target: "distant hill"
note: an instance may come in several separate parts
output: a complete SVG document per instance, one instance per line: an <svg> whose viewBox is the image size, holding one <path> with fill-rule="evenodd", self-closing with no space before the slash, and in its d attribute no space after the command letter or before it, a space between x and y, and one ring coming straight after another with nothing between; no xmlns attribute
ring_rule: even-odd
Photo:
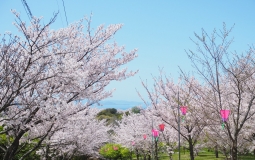
<svg viewBox="0 0 255 160"><path fill-rule="evenodd" d="M135 106L142 106L140 107L145 108L145 106L143 102L133 101L117 100L105 100L100 102L100 106L96 105L93 106L101 109L110 108L115 108L119 110L126 110L131 108Z"/></svg>

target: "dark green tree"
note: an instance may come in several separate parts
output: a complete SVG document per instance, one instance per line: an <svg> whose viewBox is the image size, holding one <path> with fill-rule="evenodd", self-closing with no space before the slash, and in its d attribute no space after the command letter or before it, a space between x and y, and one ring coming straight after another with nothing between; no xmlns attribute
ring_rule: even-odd
<svg viewBox="0 0 255 160"><path fill-rule="evenodd" d="M112 124L110 125L118 125L118 124L117 120L118 122L122 117L122 113L120 113L116 110L118 109L112 108L108 108L106 109L105 109L101 111L97 114L97 118L100 120L104 120L104 119L106 120L106 124L108 125Z"/></svg>
<svg viewBox="0 0 255 160"><path fill-rule="evenodd" d="M135 113L137 113L135 114L140 113L141 109L141 108L137 106L133 106L135 107L132 107L131 112Z"/></svg>

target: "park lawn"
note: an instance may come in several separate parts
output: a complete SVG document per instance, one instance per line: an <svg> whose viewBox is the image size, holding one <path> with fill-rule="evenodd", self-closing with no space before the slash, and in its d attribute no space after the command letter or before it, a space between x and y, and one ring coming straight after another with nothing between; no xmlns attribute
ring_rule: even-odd
<svg viewBox="0 0 255 160"><path fill-rule="evenodd" d="M213 151L209 151L206 149L204 150L203 150L198 154L199 155L195 157L195 160L226 160L226 157L222 154L219 152L219 158L215 158L215 155ZM255 156L250 154L251 155L242 155L238 156L238 160L255 160ZM188 151L185 151L185 154L182 150L181 152L181 160L190 160L189 153ZM169 158L167 154L166 153L162 153L160 154L159 155L159 160L169 160ZM173 160L178 160L178 152L175 152L173 155ZM134 154L132 160L136 160L136 158Z"/></svg>
<svg viewBox="0 0 255 160"><path fill-rule="evenodd" d="M238 157L238 160L255 160L255 156L253 155L242 155Z"/></svg>
<svg viewBox="0 0 255 160"><path fill-rule="evenodd" d="M225 160L225 156L223 154L219 153L219 158L215 158L215 156L214 152L205 150L201 151L198 155L198 156L195 157L195 160ZM238 157L238 160L255 160L255 159L254 155L242 155ZM181 152L181 160L190 160L189 156L189 152L186 151L185 154ZM167 154L163 154L162 156L161 154L159 160L169 160L169 158ZM173 155L173 160L178 160L178 152L175 152Z"/></svg>
<svg viewBox="0 0 255 160"><path fill-rule="evenodd" d="M211 152L209 151L204 150L202 151L198 154L199 155L195 157L195 160L225 160L225 156L223 156L223 155L219 153L219 158L215 158L215 156L214 152ZM184 155L183 151L182 153L181 151L181 160L190 160L189 153L187 150ZM159 159L162 160L169 160L169 157L165 154L163 155L161 155ZM173 160L178 160L178 152L175 152L173 155Z"/></svg>

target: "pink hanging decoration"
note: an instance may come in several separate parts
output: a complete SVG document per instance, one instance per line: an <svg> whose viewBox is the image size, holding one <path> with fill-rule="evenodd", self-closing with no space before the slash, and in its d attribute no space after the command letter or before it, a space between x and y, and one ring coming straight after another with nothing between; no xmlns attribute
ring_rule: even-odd
<svg viewBox="0 0 255 160"><path fill-rule="evenodd" d="M159 131L155 129L153 129L152 132L153 137L156 138L159 136Z"/></svg>
<svg viewBox="0 0 255 160"><path fill-rule="evenodd" d="M223 123L222 121L222 129L224 129L225 124L224 124L227 120L230 113L230 110L220 110L220 112L222 119Z"/></svg>
<svg viewBox="0 0 255 160"><path fill-rule="evenodd" d="M147 136L145 133L143 136L144 140L146 140Z"/></svg>
<svg viewBox="0 0 255 160"><path fill-rule="evenodd" d="M159 129L162 133L164 131L165 125L164 124L160 124L159 127Z"/></svg>
<svg viewBox="0 0 255 160"><path fill-rule="evenodd" d="M155 129L152 129L152 136L156 139L154 140L158 141L159 133L159 131Z"/></svg>
<svg viewBox="0 0 255 160"><path fill-rule="evenodd" d="M230 111L231 110L220 110L221 115L223 122L227 121Z"/></svg>
<svg viewBox="0 0 255 160"><path fill-rule="evenodd" d="M135 144L134 140L133 142L132 140L132 146L136 145Z"/></svg>
<svg viewBox="0 0 255 160"><path fill-rule="evenodd" d="M118 150L118 147L113 146L113 148L114 150Z"/></svg>
<svg viewBox="0 0 255 160"><path fill-rule="evenodd" d="M182 115L186 115L187 110L187 106L181 106L180 109L182 113Z"/></svg>

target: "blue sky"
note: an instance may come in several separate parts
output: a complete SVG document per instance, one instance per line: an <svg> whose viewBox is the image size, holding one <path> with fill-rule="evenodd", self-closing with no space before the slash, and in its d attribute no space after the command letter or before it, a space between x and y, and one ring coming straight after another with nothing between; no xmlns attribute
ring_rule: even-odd
<svg viewBox="0 0 255 160"><path fill-rule="evenodd" d="M132 70L139 70L137 75L124 81L111 83L106 89L116 88L115 94L109 100L141 101L136 92L136 88L142 95L146 96L145 90L141 87L141 80L147 80L148 85L152 87L153 83L150 75L159 76L158 68L164 68L164 73L176 80L179 76L179 71L178 66L187 72L192 71L190 62L186 55L185 50L194 49L194 45L190 38L194 38L194 32L201 33L201 28L204 28L210 34L214 28L221 29L224 21L228 28L235 24L234 30L231 35L234 39L231 49L241 53L248 49L249 45L255 44L255 1L251 0L239 1L241 0L178 0L84 0L64 0L67 18L69 24L78 20L85 16L89 16L92 12L92 27L96 28L100 23L105 25L121 23L125 26L115 35L115 41L120 45L124 45L127 51L137 48L138 58L125 66ZM52 17L53 13L59 10L59 14L58 18L52 27L56 29L67 27L62 0L26 0L34 16L43 16L45 23ZM6 31L17 32L11 23L15 20L9 9L14 9L18 11L23 19L27 21L29 20L24 8L20 0L0 0L0 34Z"/></svg>

